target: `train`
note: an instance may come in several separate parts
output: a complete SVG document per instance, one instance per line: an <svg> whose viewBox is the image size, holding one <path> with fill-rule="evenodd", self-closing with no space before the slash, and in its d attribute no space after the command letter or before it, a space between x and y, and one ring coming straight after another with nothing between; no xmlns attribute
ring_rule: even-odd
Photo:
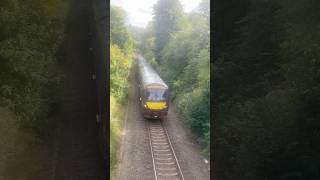
<svg viewBox="0 0 320 180"><path fill-rule="evenodd" d="M140 109L143 117L147 119L149 118L156 119L165 120L168 114L169 104L169 90L168 86L161 78L147 61L144 57L138 54L137 56L138 72L138 78Z"/></svg>

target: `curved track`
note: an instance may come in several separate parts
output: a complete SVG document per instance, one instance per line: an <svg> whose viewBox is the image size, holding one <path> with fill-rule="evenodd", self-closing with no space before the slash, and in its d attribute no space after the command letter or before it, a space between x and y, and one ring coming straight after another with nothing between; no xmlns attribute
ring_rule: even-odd
<svg viewBox="0 0 320 180"><path fill-rule="evenodd" d="M161 122L162 121L148 121L148 128L149 140L152 158L155 178L157 180L184 180L184 177L182 172L177 158L175 153L167 131L166 129Z"/></svg>

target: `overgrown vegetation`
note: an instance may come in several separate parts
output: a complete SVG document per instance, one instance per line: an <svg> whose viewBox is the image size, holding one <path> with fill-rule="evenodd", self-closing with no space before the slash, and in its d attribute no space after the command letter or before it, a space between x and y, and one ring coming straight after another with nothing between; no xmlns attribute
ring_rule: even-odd
<svg viewBox="0 0 320 180"><path fill-rule="evenodd" d="M134 54L135 47L132 35L129 30L125 22L125 14L123 10L119 7L115 6L111 6L110 19L110 25L111 29L110 34L111 39L110 50L110 131L110 162L111 172L115 169L117 162L118 154L119 150L119 146L123 124L125 111L124 104L125 106L128 91L127 89L129 84L128 79Z"/></svg>
<svg viewBox="0 0 320 180"><path fill-rule="evenodd" d="M319 169L320 165L319 146L320 118L319 110L320 104L320 12L320 1L314 0L298 0L294 1L284 0L250 0L236 1L216 0L214 7L215 57L213 63L213 72L214 92L213 96L215 132L214 160L214 173L215 179L234 179L243 180L276 179L289 180L308 179L320 179Z"/></svg>
<svg viewBox="0 0 320 180"><path fill-rule="evenodd" d="M57 104L59 100L58 90L63 80L64 74L61 67L64 63L64 53L61 49L64 44L65 36L65 19L66 21L69 2L68 0L1 0L0 3L0 137L0 179L42 179L49 176L49 161L51 157L49 143L46 143L53 132L57 119L54 119L57 109Z"/></svg>
<svg viewBox="0 0 320 180"><path fill-rule="evenodd" d="M158 71L161 77L168 83L171 90L171 96L177 108L182 120L190 127L197 140L204 148L204 153L209 157L210 127L210 94L209 90L210 84L210 63L209 65L210 53L209 51L210 47L210 13L209 9L210 5L210 0L203 0L200 4L197 9L190 13L184 13L182 6L178 0L159 0L154 7L154 13L155 15L153 20L142 33L142 39L140 43L140 48L143 54Z"/></svg>
<svg viewBox="0 0 320 180"><path fill-rule="evenodd" d="M63 76L60 66L63 61L63 52L59 50L64 41L65 22L68 4L68 1L60 0L39 1L37 0L2 0L0 3L0 97L0 105L7 107L14 113L15 117L19 122L18 125L30 130L42 138L46 137L53 131L50 131L54 123L51 116L54 112L58 97L57 93L57 89L61 83Z"/></svg>

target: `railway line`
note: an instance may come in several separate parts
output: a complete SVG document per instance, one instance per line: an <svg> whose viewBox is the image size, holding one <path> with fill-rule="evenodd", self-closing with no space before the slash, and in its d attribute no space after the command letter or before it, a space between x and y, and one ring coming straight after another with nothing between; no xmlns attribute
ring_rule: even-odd
<svg viewBox="0 0 320 180"><path fill-rule="evenodd" d="M155 121L147 120L147 126L149 138L150 148L152 157L155 180L185 180L182 172L172 144L170 138L166 129L160 120Z"/></svg>
<svg viewBox="0 0 320 180"><path fill-rule="evenodd" d="M140 98L138 82L138 69L134 69L134 71L129 82L130 82L128 96L127 113L124 128L123 138L121 144L119 163L116 170L111 179L118 180L176 180L206 180L210 179L208 165L204 163L200 151L193 142L188 135L190 133L183 126L181 121L179 121L173 106L170 106L168 113L164 121L144 117L141 111L143 110L139 104L141 101L138 99Z"/></svg>

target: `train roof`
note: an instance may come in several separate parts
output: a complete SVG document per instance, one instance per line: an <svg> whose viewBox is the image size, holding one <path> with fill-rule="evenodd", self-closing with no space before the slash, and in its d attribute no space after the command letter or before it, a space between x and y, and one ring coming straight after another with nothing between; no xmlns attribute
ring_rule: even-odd
<svg viewBox="0 0 320 180"><path fill-rule="evenodd" d="M140 55L137 56L138 61L140 74L141 80L141 82L144 87L149 86L160 86L166 89L168 89L168 87L166 84L155 71L151 66L145 59L145 58Z"/></svg>

